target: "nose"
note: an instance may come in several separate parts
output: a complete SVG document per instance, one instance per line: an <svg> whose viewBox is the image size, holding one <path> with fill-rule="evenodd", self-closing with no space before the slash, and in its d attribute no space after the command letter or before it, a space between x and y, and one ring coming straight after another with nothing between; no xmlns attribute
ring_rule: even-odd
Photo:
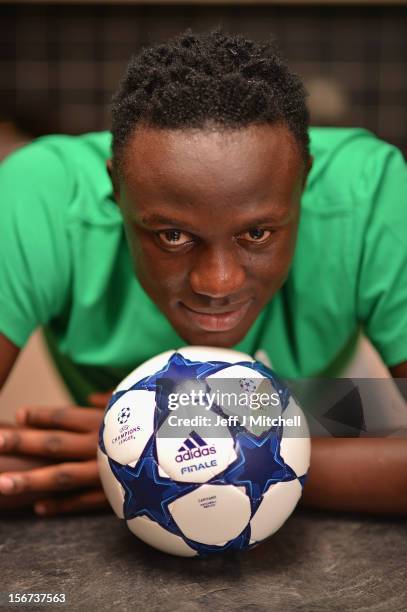
<svg viewBox="0 0 407 612"><path fill-rule="evenodd" d="M246 275L244 269L238 259L237 253L232 249L226 249L213 248L203 250L197 257L195 264L190 273L190 284L192 289L195 293L204 295L214 298L220 298L229 296L237 293L244 286L246 279Z"/></svg>

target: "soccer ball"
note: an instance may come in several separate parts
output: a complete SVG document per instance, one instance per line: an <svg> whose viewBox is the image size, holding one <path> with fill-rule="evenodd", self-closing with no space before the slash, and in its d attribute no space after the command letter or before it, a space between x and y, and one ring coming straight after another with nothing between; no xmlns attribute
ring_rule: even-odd
<svg viewBox="0 0 407 612"><path fill-rule="evenodd" d="M190 346L174 351L167 351L147 361L127 376L115 390L106 409L99 436L98 463L103 488L116 516L125 520L131 532L145 542L164 552L182 556L205 556L212 553L251 548L275 533L291 514L300 499L310 460L310 438L305 416L288 389L271 369L243 353L227 349Z"/></svg>

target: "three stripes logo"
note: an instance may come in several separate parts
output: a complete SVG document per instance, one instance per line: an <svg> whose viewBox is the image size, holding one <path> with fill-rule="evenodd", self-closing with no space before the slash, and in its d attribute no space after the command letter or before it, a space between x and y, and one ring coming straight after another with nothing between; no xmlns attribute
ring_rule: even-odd
<svg viewBox="0 0 407 612"><path fill-rule="evenodd" d="M188 460L205 456L216 454L216 448L213 446L209 446L207 442L195 431L191 431L188 437L184 441L178 450L178 453L174 459L179 463Z"/></svg>
<svg viewBox="0 0 407 612"><path fill-rule="evenodd" d="M191 431L189 437L185 439L182 446L178 450L178 452L181 452L194 449L201 447L207 446L207 444L199 434L195 431Z"/></svg>

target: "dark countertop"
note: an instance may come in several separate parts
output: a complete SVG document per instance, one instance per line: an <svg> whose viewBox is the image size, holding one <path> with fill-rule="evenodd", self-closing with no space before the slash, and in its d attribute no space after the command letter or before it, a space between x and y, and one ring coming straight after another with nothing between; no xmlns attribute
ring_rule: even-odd
<svg viewBox="0 0 407 612"><path fill-rule="evenodd" d="M221 610L280 611L343 611L405 612L407 608L407 520L400 518L369 518L359 515L347 515L296 510L283 527L267 542L248 552L201 559L176 558L156 551L140 542L126 530L124 523L109 514L88 515L49 519L37 518L27 514L0 520L0 591L66 593L67 604L24 607L28 610L105 611L123 612L137 610L163 612L189 612ZM10 606L6 610L22 610L22 607Z"/></svg>

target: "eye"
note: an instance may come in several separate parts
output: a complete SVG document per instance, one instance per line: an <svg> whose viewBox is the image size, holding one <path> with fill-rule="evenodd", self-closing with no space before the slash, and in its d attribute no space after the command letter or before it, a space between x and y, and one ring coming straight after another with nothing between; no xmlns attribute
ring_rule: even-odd
<svg viewBox="0 0 407 612"><path fill-rule="evenodd" d="M258 243L263 243L267 241L270 237L272 232L269 230L263 228L259 228L255 227L257 228L252 228L246 232L241 234L240 238L249 242Z"/></svg>
<svg viewBox="0 0 407 612"><path fill-rule="evenodd" d="M191 242L191 235L176 229L171 229L169 230L161 231L156 234L158 238L164 245L169 246L182 246L190 242Z"/></svg>

